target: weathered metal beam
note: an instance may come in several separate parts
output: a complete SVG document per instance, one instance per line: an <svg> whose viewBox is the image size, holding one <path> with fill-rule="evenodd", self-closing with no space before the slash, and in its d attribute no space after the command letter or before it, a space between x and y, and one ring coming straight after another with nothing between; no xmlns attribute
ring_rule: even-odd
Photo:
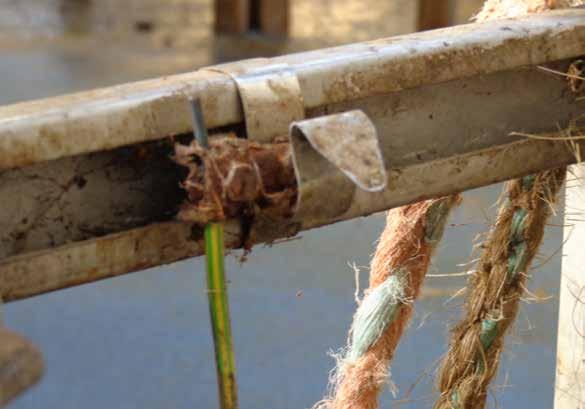
<svg viewBox="0 0 585 409"><path fill-rule="evenodd" d="M367 113L377 128L389 178L388 188L379 193L357 193L342 214L333 219L307 218L299 222L262 220L254 228L256 242L268 241L314 227L361 216L425 198L464 190L575 162L574 154L563 144L551 141L520 140L509 135L513 130L536 133L554 131L580 114L580 105L568 90L564 78L537 69L534 65L585 55L585 11L571 10L527 19L464 27L266 60L264 64L287 62L299 78L308 118L358 108ZM201 253L200 230L171 222L184 195L179 187L183 174L170 160L172 140L150 141L190 131L187 96L200 95L211 126L240 126L243 118L236 88L228 76L208 71L168 79L141 83L84 94L0 108L0 190L0 197L5 198L0 224L0 277L5 283L1 291L8 301L166 263ZM231 221L226 229L227 247L240 247L244 240L239 222ZM568 61L555 63L559 70L566 69ZM328 181L316 179L317 188Z"/></svg>
<svg viewBox="0 0 585 409"><path fill-rule="evenodd" d="M203 236L200 228L183 223L173 222L164 222L73 243L59 247L25 253L0 261L0 280L4 281L2 296L8 302L149 268L204 254ZM401 169L392 182L397 192L379 210L399 206L413 201L478 187L535 172L547 168L553 168L576 162L574 156L563 144L552 141L521 141L467 155ZM321 226L320 221L311 221L303 227L295 223L276 222L269 220L257 225L255 241L260 243L291 236L301 230ZM241 248L244 244L244 230L238 221L232 220L225 225L225 244L228 249ZM358 202L346 216L358 215L365 216L372 211L371 207L367 212L360 211ZM474 174L474 178L469 179L470 172Z"/></svg>
<svg viewBox="0 0 585 409"><path fill-rule="evenodd" d="M441 160L443 172L452 172L460 158L477 155L519 140L507 134L512 131L547 132L564 125L580 113L579 105L567 90L564 79L536 69L521 69L429 86L308 110L308 117L358 108L366 112L378 129L381 147L390 176L390 186L384 192L357 200L355 209L349 209L340 218L358 217L431 194L449 193L449 189L461 190L512 177L519 173L533 171L538 164L527 166L531 161L513 162L507 166L521 166L513 172L504 165L485 173L481 168L461 167L462 179L455 183L450 173L441 175L435 170L429 176L407 179L401 176L416 168L419 174ZM185 196L179 185L185 173L171 161L173 143L168 139L108 151L70 157L0 172L0 197L5 198L0 216L0 257L4 258L116 233L172 219ZM308 228L329 221L306 220L305 224Z"/></svg>
<svg viewBox="0 0 585 409"><path fill-rule="evenodd" d="M527 18L459 26L445 29L263 60L264 65L287 63L298 76L306 109L312 109L417 87L574 57L585 53L585 10L576 9L552 12ZM238 124L244 120L235 84L225 75L207 70L49 99L0 107L0 169L17 167L68 156L111 149L189 132L190 119L186 101L188 97L198 97L202 102L204 114L211 128Z"/></svg>
<svg viewBox="0 0 585 409"><path fill-rule="evenodd" d="M166 264L192 256L201 255L204 250L202 233L186 224L174 222L156 223L146 227L134 229L90 240L74 243L54 249L50 249L11 258L3 262L0 274L5 283L2 289L4 301L10 301L25 298L34 295L108 278L162 264ZM239 234L230 234L231 228L226 231L226 245L230 248L239 246Z"/></svg>
<svg viewBox="0 0 585 409"><path fill-rule="evenodd" d="M582 106L568 89L566 80L559 76L547 74L537 68L532 68L498 73L408 90L392 94L341 104L334 104L327 108L328 113L345 111L349 109L362 109L372 120L378 130L380 145L389 175L389 185L380 193L368 193L357 189L346 210L333 219L322 220L316 211L314 217L308 216L303 220L302 229L314 227L335 221L351 219L426 198L462 191L574 162L576 156L564 142L524 141L509 134L519 130L537 134L557 131L559 126L565 127L582 113ZM317 190L328 184L325 173L322 178L312 182ZM556 64L558 71L566 71L567 63Z"/></svg>

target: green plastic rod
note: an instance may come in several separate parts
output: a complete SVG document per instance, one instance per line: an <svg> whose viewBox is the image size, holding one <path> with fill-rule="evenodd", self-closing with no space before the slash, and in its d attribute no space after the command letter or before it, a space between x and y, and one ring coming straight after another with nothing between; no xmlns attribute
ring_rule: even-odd
<svg viewBox="0 0 585 409"><path fill-rule="evenodd" d="M207 278L207 289L215 351L220 403L220 409L238 409L235 363L231 330L229 308L224 263L224 248L223 225L218 223L210 223L205 226L205 243ZM194 133L196 138L203 147L208 148L207 128L206 129L200 103L197 99L191 102L193 118Z"/></svg>

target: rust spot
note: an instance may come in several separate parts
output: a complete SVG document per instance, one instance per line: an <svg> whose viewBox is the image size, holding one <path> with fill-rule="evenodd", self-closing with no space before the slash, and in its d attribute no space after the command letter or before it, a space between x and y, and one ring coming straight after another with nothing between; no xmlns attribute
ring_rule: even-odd
<svg viewBox="0 0 585 409"><path fill-rule="evenodd" d="M286 218L292 216L297 194L297 187L289 143L277 140L268 144L259 143L233 137L211 138L209 149L204 149L195 141L189 146L177 144L175 148L175 160L189 170L183 186L187 192L187 199L181 208L178 216L180 220L202 224L234 218L252 219L257 212L267 213L274 217Z"/></svg>

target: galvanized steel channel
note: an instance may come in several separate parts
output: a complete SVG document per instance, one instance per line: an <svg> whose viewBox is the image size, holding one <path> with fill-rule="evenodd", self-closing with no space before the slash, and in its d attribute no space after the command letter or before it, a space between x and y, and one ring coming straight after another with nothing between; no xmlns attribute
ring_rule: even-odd
<svg viewBox="0 0 585 409"><path fill-rule="evenodd" d="M345 200L342 210L325 218L308 214L302 218L255 228L257 242L307 229L368 214L429 197L462 191L576 161L567 145L551 141L524 140L508 135L514 131L537 133L554 131L578 116L582 109L562 77L539 70L538 64L553 63L554 68L564 71L572 59L585 54L585 10L564 10L526 18L452 28L253 62L257 66L285 65L297 78L307 119L359 109L364 112L376 128L387 174L387 187L379 193L356 189ZM167 137L189 133L190 121L187 98L200 97L205 116L211 128L241 126L244 116L236 82L227 74L206 69L194 73L0 108L0 196L7 199L0 217L0 281L5 282L1 293L7 301L150 267L202 253L201 229L171 221L183 196L178 186L180 172L169 160L172 144ZM239 223L231 220L226 227L226 246L237 247L243 244ZM328 182L325 174L312 180L315 187Z"/></svg>

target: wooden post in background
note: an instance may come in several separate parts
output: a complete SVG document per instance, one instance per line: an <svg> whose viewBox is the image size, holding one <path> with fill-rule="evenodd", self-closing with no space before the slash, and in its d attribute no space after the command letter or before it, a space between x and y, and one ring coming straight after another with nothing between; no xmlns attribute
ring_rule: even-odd
<svg viewBox="0 0 585 409"><path fill-rule="evenodd" d="M259 20L260 24L259 31L264 34L272 36L279 36L283 37L288 35L290 20L290 0L259 0L260 7L259 14L260 18Z"/></svg>
<svg viewBox="0 0 585 409"><path fill-rule="evenodd" d="M249 31L250 25L250 0L215 0L214 12L215 14L215 29L216 33L227 34L241 34Z"/></svg>
<svg viewBox="0 0 585 409"><path fill-rule="evenodd" d="M225 34L242 34L248 32L254 32L274 36L286 36L288 33L290 18L290 0L215 0L215 29L216 33Z"/></svg>
<svg viewBox="0 0 585 409"><path fill-rule="evenodd" d="M418 31L424 31L451 26L453 22L452 11L453 13L452 0L419 0L418 5Z"/></svg>
<svg viewBox="0 0 585 409"><path fill-rule="evenodd" d="M579 409L585 407L585 164L574 166L568 176L567 183L565 226L561 282L557 350L557 359L555 397L555 409Z"/></svg>

